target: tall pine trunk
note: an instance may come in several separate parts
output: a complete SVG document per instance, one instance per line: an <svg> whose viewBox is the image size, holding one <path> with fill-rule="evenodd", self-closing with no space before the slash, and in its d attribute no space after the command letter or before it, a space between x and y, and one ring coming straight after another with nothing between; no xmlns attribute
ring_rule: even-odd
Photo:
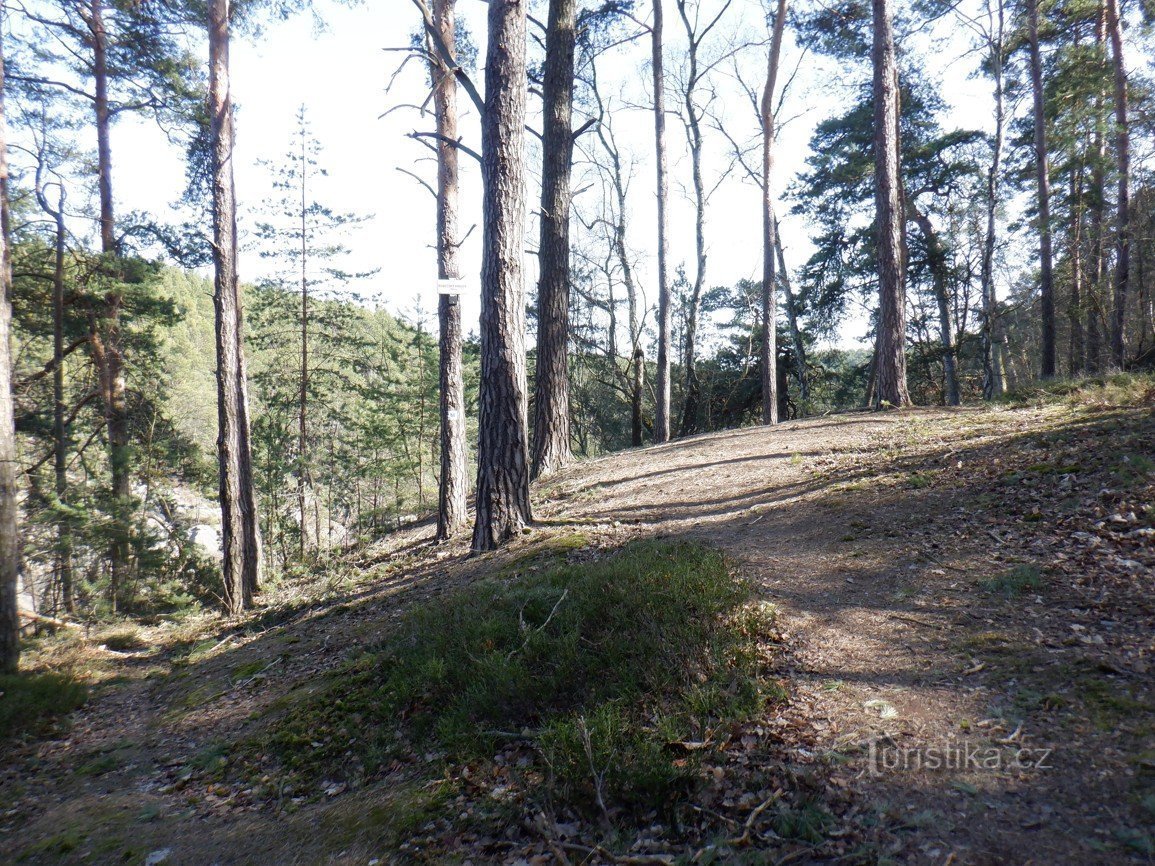
<svg viewBox="0 0 1155 866"><path fill-rule="evenodd" d="M247 379L243 341L243 320L237 271L236 205L233 172L234 126L229 77L229 0L210 0L208 10L210 67L209 100L213 162L212 186L215 330L217 361L219 486L222 515L224 599L227 612L234 615L252 606L260 571L261 545L252 468Z"/></svg>
<svg viewBox="0 0 1155 866"><path fill-rule="evenodd" d="M2 38L0 33L0 673L16 674L19 663L19 619L17 586L19 577L20 543L18 532L18 494L16 476L17 459L12 388L10 331L11 317L10 293L11 287L10 227L8 195L7 141L3 95L5 71Z"/></svg>
<svg viewBox="0 0 1155 866"><path fill-rule="evenodd" d="M705 284L707 257L704 226L707 203L707 195L703 173L704 144L702 125L702 109L695 103L694 95L702 76L698 54L702 38L695 32L695 21L691 19L691 11L687 0L678 0L677 5L688 41L687 56L688 69L683 97L684 120L691 161L691 175L693 189L696 267L688 301L683 336L684 400L679 435L686 436L696 432L700 398L700 385L696 368L696 348L702 292Z"/></svg>
<svg viewBox="0 0 1155 866"><path fill-rule="evenodd" d="M103 0L91 0L86 21L92 37L95 121L97 136L97 157L100 235L102 252L111 254L116 248L110 138L111 116L108 89L108 46L103 14Z"/></svg>
<svg viewBox="0 0 1155 866"><path fill-rule="evenodd" d="M904 211L900 172L899 111L899 92L890 0L873 0L873 63L875 192L879 302L874 377L876 384L873 396L876 405L907 406L910 402L907 386L905 343L906 317Z"/></svg>
<svg viewBox="0 0 1155 866"><path fill-rule="evenodd" d="M307 263L308 254L307 233L307 182L308 164L306 148L306 131L302 106L302 120L300 130L301 161L300 166L300 212L299 219L300 241L300 335L301 345L299 362L297 491L299 526L299 556L302 562L306 559L308 547L306 526L307 506L307 496L311 478L310 471L308 430L309 386L310 314ZM314 543L320 548L320 528L314 527ZM315 514L315 520L319 521L319 514Z"/></svg>
<svg viewBox="0 0 1155 866"><path fill-rule="evenodd" d="M570 277L569 236L573 134L571 123L574 77L574 55L576 35L576 0L550 0L546 38L546 54L543 73L543 157L540 224L537 350L534 404L534 431L531 469L533 477L547 475L571 461L568 358Z"/></svg>
<svg viewBox="0 0 1155 866"><path fill-rule="evenodd" d="M1042 339L1041 377L1050 378L1056 374L1056 348L1052 240L1050 217L1050 186L1041 54L1039 42L1039 19L1038 0L1028 0L1028 21L1030 57L1030 68L1033 103L1033 116L1041 279L1040 283Z"/></svg>
<svg viewBox="0 0 1155 866"><path fill-rule="evenodd" d="M74 612L71 525L63 507L68 494L67 469L67 427L65 419L64 333L66 229L64 217L64 194L62 186L58 203L52 214L56 225L53 288L53 423L55 492L59 514L57 525L56 569L63 608L68 613Z"/></svg>
<svg viewBox="0 0 1155 866"><path fill-rule="evenodd" d="M787 324L795 354L795 376L800 401L804 402L808 399L807 356L804 342L798 321L798 309L786 266L777 216L774 214L774 229L775 253L777 262L776 275L782 286L786 303ZM803 406L799 405L800 413Z"/></svg>
<svg viewBox="0 0 1155 866"><path fill-rule="evenodd" d="M988 400L1001 395L1005 389L1001 345L999 338L997 316L997 297L994 282L994 258L997 240L997 213L1000 196L1001 168L1005 121L1004 62L1005 14L1004 0L994 0L997 5L997 21L994 34L988 48L994 86L995 108L994 118L995 128L992 146L992 160L987 176L986 225L981 264L983 379L983 397Z"/></svg>
<svg viewBox="0 0 1155 866"><path fill-rule="evenodd" d="M949 279L947 253L929 217L914 204L910 202L908 209L922 236L927 250L928 264L932 279L932 285L938 314L944 376L944 401L946 405L957 406L961 402L954 331L951 314L948 287Z"/></svg>
<svg viewBox="0 0 1155 866"><path fill-rule="evenodd" d="M1071 197L1073 212L1069 232L1069 257L1071 272L1071 283L1067 309L1069 333L1068 350L1068 369L1070 375L1075 376L1083 372L1086 352L1082 315L1084 274L1083 246L1084 168L1081 164L1071 175Z"/></svg>
<svg viewBox="0 0 1155 866"><path fill-rule="evenodd" d="M439 365L440 465L437 540L446 540L461 530L467 521L467 507L465 402L463 377L461 308L460 297L454 294L440 294L438 304L439 334ZM439 63L432 69L435 83L434 101L438 140L437 230L438 275L440 279L458 279L461 275L458 259L459 244L458 211L459 188L457 148L452 144L457 138L457 84L454 71ZM447 52L456 62L455 0L434 0L432 16L434 25Z"/></svg>
<svg viewBox="0 0 1155 866"><path fill-rule="evenodd" d="M1116 164L1118 179L1116 222L1116 255L1112 322L1111 327L1111 359L1114 368L1121 369L1125 366L1125 335L1126 311L1130 277L1130 147L1127 81L1119 4L1119 0L1106 0L1107 24L1113 62L1114 104L1116 143Z"/></svg>
<svg viewBox="0 0 1155 866"><path fill-rule="evenodd" d="M653 20L651 29L652 55L653 105L655 131L656 192L657 204L657 257L658 283L656 400L653 439L656 444L669 441L671 434L671 375L672 313L668 261L668 200L669 190L666 137L664 57L664 18L662 0L653 0Z"/></svg>
<svg viewBox="0 0 1155 866"><path fill-rule="evenodd" d="M1106 269L1104 241L1104 202L1105 182L1103 164L1105 153L1105 143L1101 133L1097 132L1095 138L1095 164L1092 169L1090 197L1088 242L1089 248L1089 272L1082 305L1085 312L1086 353L1084 366L1087 372L1093 374L1102 371L1103 353L1104 324L1102 312L1102 287Z"/></svg>
<svg viewBox="0 0 1155 866"><path fill-rule="evenodd" d="M111 496L113 508L113 536L109 548L110 570L110 600L115 610L121 600L130 566L131 544L131 460L123 344L120 321L123 297L115 285L105 297L101 314L92 318L93 339L91 344L100 382L109 450ZM104 20L104 0L90 0L85 17L91 39L94 94L93 101L97 139L97 170L101 251L108 257L117 253L112 182L111 128L112 115L109 96L109 77L108 38ZM118 275L113 271L110 275L114 281Z"/></svg>
<svg viewBox="0 0 1155 866"><path fill-rule="evenodd" d="M523 136L526 106L526 0L490 0L488 16L488 43L485 70L485 109L482 120L483 234L480 341L481 361L476 519L472 542L473 551L493 550L515 537L531 519L526 414L525 315L523 260L525 201L525 176Z"/></svg>
<svg viewBox="0 0 1155 866"><path fill-rule="evenodd" d="M775 133L775 119L773 109L773 100L780 59L787 4L785 0L778 0L767 64L767 76L761 102L762 156L763 279L762 304L763 336L761 350L762 424L778 424L777 335L776 331L777 309L777 225L773 207L771 186L773 165L773 148Z"/></svg>

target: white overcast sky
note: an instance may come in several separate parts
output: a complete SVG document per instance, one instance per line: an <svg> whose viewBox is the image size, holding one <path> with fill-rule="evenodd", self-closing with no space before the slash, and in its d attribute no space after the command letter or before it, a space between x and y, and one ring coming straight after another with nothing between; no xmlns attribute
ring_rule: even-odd
<svg viewBox="0 0 1155 866"><path fill-rule="evenodd" d="M381 271L360 290L393 311L410 313L419 295L427 312L434 309L433 198L398 166L434 179L429 153L405 134L431 125L411 110L386 111L395 105L423 100L426 72L415 63L385 92L401 56L383 49L406 45L419 24L416 9L406 0L382 0L353 7L320 0L315 9L325 28L317 30L310 14L266 27L257 39L236 37L232 51L234 100L238 108L236 180L243 228L254 208L270 194L269 173L257 161L281 156L290 144L297 108L304 103L330 175L318 197L334 208L374 216L347 239L354 252L349 269ZM813 125L850 105L850 78L834 63L810 55L805 58L782 115L793 118L780 133L775 187L789 267L798 268L809 254L806 225L788 214L781 195L803 166ZM177 200L184 183L181 156L148 121L125 119L114 130L115 188L121 213L140 208L164 215L164 203ZM759 192L736 177L720 189L707 216L709 286L760 277ZM933 79L951 108L943 126L991 128L990 82L973 75L977 60L963 28L949 22L939 29L947 37L932 45L929 34L919 38ZM641 109L626 109L615 120L619 138L634 161L629 243L638 251L641 281L653 303L654 211L651 114ZM670 117L674 209L671 228L673 264L694 262L692 214L688 200L689 170L680 123ZM616 51L601 73L618 105L643 105L648 98L648 39ZM743 141L755 134L755 116L726 75L717 78L726 126L734 137ZM480 214L480 178L476 163L463 157L462 224L469 227ZM760 0L735 0L730 31L764 39ZM467 329L476 330L480 229L476 230L464 249L474 289L465 306ZM482 0L458 0L459 12L483 47L486 5ZM676 66L683 39L672 2L667 4L668 66ZM241 279L257 279L267 266L249 246L242 252ZM725 143L715 132L710 140L708 174L714 176L724 162ZM469 114L462 126L467 142L478 148L475 113L462 92L459 103ZM849 345L865 332L860 315L845 324L840 342ZM755 77L764 67L764 50L756 47L745 62ZM788 36L783 67L792 70L800 54ZM536 201L536 168L531 157L530 205ZM536 248L535 229L531 221L526 245Z"/></svg>

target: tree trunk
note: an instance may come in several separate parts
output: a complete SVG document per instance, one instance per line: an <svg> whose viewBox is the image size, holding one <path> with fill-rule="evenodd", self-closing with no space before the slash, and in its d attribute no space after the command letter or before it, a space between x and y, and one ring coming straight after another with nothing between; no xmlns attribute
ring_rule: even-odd
<svg viewBox="0 0 1155 866"><path fill-rule="evenodd" d="M525 325L523 266L525 179L523 138L526 104L526 3L522 0L490 0L488 17L489 29L485 76L485 111L482 119L483 233L480 340L481 362L476 520L472 542L473 551L493 550L515 537L531 519L526 414Z"/></svg>
<svg viewBox="0 0 1155 866"><path fill-rule="evenodd" d="M1101 372L1103 364L1103 320L1101 304L1102 286L1105 273L1104 234L1104 173L1102 162L1105 155L1105 144L1102 135L1097 132L1095 150L1098 157L1092 172L1092 189L1090 193L1089 258L1089 272L1082 305L1085 313L1086 348L1085 371L1093 374Z"/></svg>
<svg viewBox="0 0 1155 866"><path fill-rule="evenodd" d="M787 322L796 359L796 378L800 403L804 403L808 398L808 391L806 351L798 321L798 310L785 262L778 222L775 214L774 219L774 235L777 265L776 274L782 286L786 302ZM800 404L798 410L803 411Z"/></svg>
<svg viewBox="0 0 1155 866"><path fill-rule="evenodd" d="M1114 103L1116 134L1116 161L1118 181L1116 228L1116 257L1111 335L1111 356L1113 367L1122 370L1125 364L1125 324L1130 275L1130 147L1127 82L1119 4L1119 0L1106 0L1107 24L1113 59Z"/></svg>
<svg viewBox="0 0 1155 866"><path fill-rule="evenodd" d="M1040 243L1042 345L1041 374L1042 378L1052 378L1056 373L1056 352L1052 241L1050 219L1049 165L1046 140L1046 126L1041 54L1039 44L1039 21L1038 0L1028 0L1028 14L1031 81L1032 85L1034 140L1038 206L1038 219Z"/></svg>
<svg viewBox="0 0 1155 866"><path fill-rule="evenodd" d="M53 291L53 423L55 491L58 511L57 524L57 571L63 607L68 613L74 613L71 525L63 507L68 493L67 470L67 430L65 421L66 411L64 399L64 315L66 232L64 217L64 192L61 186L58 205L53 213L56 225Z"/></svg>
<svg viewBox="0 0 1155 866"><path fill-rule="evenodd" d="M103 17L103 0L91 0L87 22L92 38L95 119L97 135L97 158L101 248L105 254L116 252L116 242L113 201L110 134L111 118L108 91L107 37Z"/></svg>
<svg viewBox="0 0 1155 866"><path fill-rule="evenodd" d="M535 478L557 471L571 461L568 358L569 326L570 264L569 235L573 133L571 128L576 30L576 0L550 0L546 38L546 54L543 73L543 153L539 256L537 359L535 376L534 429L531 472Z"/></svg>
<svg viewBox="0 0 1155 866"><path fill-rule="evenodd" d="M20 541L18 533L18 493L16 477L17 458L11 374L11 350L10 337L11 307L9 299L11 290L10 226L8 196L7 142L3 96L4 88L4 60L2 44L0 40L0 673L15 674L18 669L20 648L19 639L18 587L20 555Z"/></svg>
<svg viewBox="0 0 1155 866"><path fill-rule="evenodd" d="M459 295L443 294L439 297L440 466L437 539L446 540L462 529L467 521L466 440L462 347L461 303ZM458 279L461 275L458 259L459 241L458 216L458 150L451 142L457 140L457 82L453 71L440 64L433 72L435 82L434 101L437 130L440 136L438 143L437 247L439 279ZM433 22L448 53L456 60L455 0L434 0Z"/></svg>
<svg viewBox="0 0 1155 866"><path fill-rule="evenodd" d="M608 158L608 169L613 188L616 209L612 232L612 249L621 270L621 278L627 294L632 373L628 374L631 403L631 444L636 447L643 445L644 429L644 415L643 411L645 358L642 346L642 319L639 293L627 245L627 205L626 186L620 154L614 133L611 113L607 113L598 85L596 65L591 63L589 83L598 109L597 137ZM606 272L611 295L608 311L611 323L611 333L616 334L614 305L612 297L612 277L608 266ZM617 370L616 351L616 336L611 335L609 356L612 366Z"/></svg>
<svg viewBox="0 0 1155 866"><path fill-rule="evenodd" d="M128 573L131 548L131 460L128 424L124 357L120 322L122 294L114 288L105 299L101 316L104 333L97 337L98 318L94 317L93 348L103 349L102 355L94 356L100 378L108 440L113 510L113 537L109 548L110 570L110 600L115 611L122 598ZM117 253L112 185L110 128L112 118L108 91L109 81L107 34L105 27L103 0L90 0L85 21L91 36L95 123L97 136L97 169L101 250L107 257Z"/></svg>
<svg viewBox="0 0 1155 866"><path fill-rule="evenodd" d="M664 22L662 0L653 0L652 46L653 105L655 129L656 187L657 204L658 332L655 417L653 439L656 444L669 441L671 434L671 345L672 341L670 284L668 266L668 182L665 113L663 38Z"/></svg>
<svg viewBox="0 0 1155 866"><path fill-rule="evenodd" d="M306 559L308 547L306 525L307 500L311 477L309 465L308 408L310 330L310 317L307 263L307 179L308 165L306 149L306 132L303 113L300 131L301 158L299 179L300 187L300 210L299 219L300 241L300 336L301 344L299 366L297 491L299 526L299 557L302 562ZM320 543L319 528L315 526L314 543L319 549ZM315 520L319 520L317 513L318 504L315 508Z"/></svg>
<svg viewBox="0 0 1155 866"><path fill-rule="evenodd" d="M948 290L948 264L946 251L928 216L914 204L910 202L908 209L912 218L918 226L927 249L928 263L931 273L940 329L940 338L943 347L942 358L944 373L944 401L946 405L957 406L961 401L957 370L956 350Z"/></svg>
<svg viewBox="0 0 1155 866"><path fill-rule="evenodd" d="M1082 253L1083 233L1083 168L1081 164L1077 171L1072 172L1071 181L1071 196L1073 211L1071 226L1069 230L1069 256L1071 268L1071 285L1068 306L1069 345L1068 352L1068 368L1070 375L1076 376L1083 372L1086 352L1082 317L1084 270Z"/></svg>
<svg viewBox="0 0 1155 866"><path fill-rule="evenodd" d="M905 224L900 175L899 108L898 74L894 46L890 0L873 0L873 49L874 139L876 221L880 301L877 329L875 375L877 387L873 396L877 406L887 405L901 407L909 405L904 347L906 324L905 295L904 228Z"/></svg>
<svg viewBox="0 0 1155 866"><path fill-rule="evenodd" d="M253 594L258 587L261 555L257 508L252 473L249 412L243 338L243 319L237 271L236 205L233 172L234 127L229 78L229 0L210 0L208 10L210 66L209 96L213 158L212 194L213 214L214 303L216 318L219 489L222 512L224 599L227 612L233 615L253 606Z"/></svg>
<svg viewBox="0 0 1155 866"><path fill-rule="evenodd" d="M989 55L994 83L995 109L995 131L992 149L992 161L987 177L986 225L981 264L983 376L983 397L988 400L1001 395L1005 388L996 330L997 326L997 297L994 282L994 257L997 239L997 211L1000 198L1001 163L1004 138L1005 113L1004 76L1004 41L1005 19L1004 0L994 0L997 4L997 26Z"/></svg>
<svg viewBox="0 0 1155 866"><path fill-rule="evenodd" d="M701 110L693 99L700 77L698 52L700 41L694 30L686 0L678 0L678 7L688 40L688 72L683 97L687 142L690 150L695 213L695 236L696 270L687 309L684 337L684 353L683 358L685 385L684 403L679 435L686 436L696 432L700 393L700 385L696 369L696 344L701 298L705 282L707 259L704 226L707 201L703 172L703 139Z"/></svg>
<svg viewBox="0 0 1155 866"><path fill-rule="evenodd" d="M761 102L762 148L763 279L762 298L763 339L761 348L762 424L778 424L777 330L777 291L776 280L777 224L773 208L771 182L772 178L775 123L773 100L778 71L787 5L786 0L778 0L768 58L767 76Z"/></svg>
<svg viewBox="0 0 1155 866"><path fill-rule="evenodd" d="M643 442L643 401L645 360L643 350L639 344L634 350L633 355L631 407L631 427L632 435L631 442L634 447L642 446Z"/></svg>

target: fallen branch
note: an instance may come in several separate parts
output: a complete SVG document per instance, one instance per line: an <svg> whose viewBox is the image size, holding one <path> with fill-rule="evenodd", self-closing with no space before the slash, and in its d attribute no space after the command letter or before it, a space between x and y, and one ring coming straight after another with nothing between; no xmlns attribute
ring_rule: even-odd
<svg viewBox="0 0 1155 866"><path fill-rule="evenodd" d="M560 846L565 849L579 852L589 855L595 854L615 864L627 864L627 866L670 866L676 861L672 855L653 855L649 854L627 855L618 856L599 845L592 847L575 843L559 842Z"/></svg>
<svg viewBox="0 0 1155 866"><path fill-rule="evenodd" d="M750 838L754 824L759 816L771 805L781 797L782 793L780 790L775 792L752 811L745 821L743 833L738 837L728 840L728 844L736 846L744 846L750 842Z"/></svg>
<svg viewBox="0 0 1155 866"><path fill-rule="evenodd" d="M895 613L887 614L888 618L909 622L927 628L942 630L947 630L948 627L933 623L924 621L916 618Z"/></svg>
<svg viewBox="0 0 1155 866"><path fill-rule="evenodd" d="M40 622L45 622L58 627L77 628L83 628L80 624L36 613L21 609L17 612L19 616L29 620Z"/></svg>
<svg viewBox="0 0 1155 866"><path fill-rule="evenodd" d="M547 627L557 611L560 605L568 595L568 588L566 588L556 603L545 621L540 626L535 629L530 630L522 644L507 655L507 660L512 659L513 656L525 648L532 637L534 633L541 632Z"/></svg>

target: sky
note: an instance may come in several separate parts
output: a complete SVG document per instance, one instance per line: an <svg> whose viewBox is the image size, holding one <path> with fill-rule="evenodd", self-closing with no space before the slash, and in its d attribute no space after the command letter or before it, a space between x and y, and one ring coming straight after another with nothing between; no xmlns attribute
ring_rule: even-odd
<svg viewBox="0 0 1155 866"><path fill-rule="evenodd" d="M297 109L304 104L328 171L317 197L338 209L373 217L348 237L349 270L380 272L358 289L372 302L412 317L418 298L427 316L435 309L434 199L399 167L434 180L433 155L406 135L415 129L431 129L432 118L401 106L421 103L425 99L426 73L414 62L389 84L403 55L386 49L405 46L420 23L415 7L404 0L349 6L321 0L317 8L322 30L308 14L267 26L257 39L236 36L232 49L233 96L237 109L236 183L243 238L252 229L255 210L271 195L269 170L259 161L278 158L292 144ZM606 62L603 77L618 79L617 104L626 105L614 121L629 158L636 161L631 192L630 244L638 253L640 283L651 288L656 278L653 257L656 246L652 114L646 110L649 42L643 39L618 51ZM120 212L142 209L165 213L159 203L177 200L184 185L182 156L149 120L125 118L114 129L114 182ZM709 251L708 284L731 284L741 278L757 278L760 271L759 192L736 178L721 188L711 203L707 226ZM837 105L831 91L815 90L804 70L783 113L793 118L779 134L780 191L803 165L812 126ZM693 224L688 195L689 169L678 119L670 117L673 262L693 262ZM477 328L481 229L478 225L462 249L471 286L464 296L466 329ZM461 220L465 229L475 223L481 208L480 171L473 160L462 158ZM747 139L756 133L753 111L732 92L725 93L727 127L736 138ZM800 264L807 254L804 227L787 217L782 226L790 265ZM485 5L481 0L459 0L459 13L483 46ZM242 245L241 279L256 280L268 267L251 241ZM459 101L465 140L478 148L477 116L462 92ZM751 39L764 38L756 1L736 0L736 12L756 25L744 34ZM726 145L715 132L708 175L720 170ZM678 51L678 22L671 9L666 15L671 56ZM529 157L531 209L536 199L536 150L531 141ZM764 67L763 49L752 48L751 70ZM526 247L536 249L536 223L529 221ZM531 292L537 263L527 255L528 288ZM788 40L785 62L792 69L798 52ZM649 289L648 300L656 303L656 289Z"/></svg>
<svg viewBox="0 0 1155 866"><path fill-rule="evenodd" d="M431 127L433 119L405 106L424 101L427 73L415 62L393 78L403 54L387 50L407 45L420 20L413 4L400 0L350 6L319 0L315 19L308 14L267 26L257 38L239 35L232 46L233 93L237 111L236 179L243 244L240 266L242 280L257 280L268 270L251 236L255 211L272 194L269 169L260 161L278 158L292 144L298 108L304 104L329 175L321 182L317 198L336 209L372 217L345 238L352 251L346 270L379 272L358 289L370 302L413 317L419 306L427 317L435 310L434 200L427 190L399 168L434 180L432 155L406 133ZM783 194L804 165L814 124L848 106L863 70L850 74L831 61L801 53L788 34L782 68L800 70L782 108L774 184L788 267L797 269L810 253L806 224L789 213ZM656 246L652 114L648 111L649 39L618 48L604 63L601 75L619 112L615 117L617 134L633 164L628 242L637 254L639 276L650 304L656 302L654 252ZM166 216L162 202L176 202L184 185L182 155L149 120L125 118L114 129L114 182L120 213L140 209ZM734 284L740 278L760 278L760 201L758 188L736 176L720 186L707 214L708 285ZM936 44L928 34L918 37L927 51L930 79L938 81L949 108L943 125L990 128L990 83L972 75L976 61L964 30L954 27ZM689 199L689 168L680 121L671 116L671 264L694 262L692 210ZM756 117L727 67L717 77L719 115L731 136L744 142L756 136ZM731 27L719 29L723 36L758 42L766 33L759 0L734 0ZM466 330L476 330L481 230L477 226L463 248L470 288L464 295ZM474 225L481 211L480 171L472 159L462 158L461 217L464 229ZM481 0L458 0L459 13L483 46L486 4ZM724 138L709 130L707 182L728 163ZM676 67L680 49L680 22L667 3L668 66ZM477 117L463 92L459 98L465 141L478 149ZM743 60L749 82L760 87L766 49L752 46ZM863 311L847 320L836 343L850 346L866 332ZM527 235L528 290L535 274L536 227L531 218ZM537 148L530 140L529 154L531 210L536 198ZM582 188L580 155L574 187Z"/></svg>

